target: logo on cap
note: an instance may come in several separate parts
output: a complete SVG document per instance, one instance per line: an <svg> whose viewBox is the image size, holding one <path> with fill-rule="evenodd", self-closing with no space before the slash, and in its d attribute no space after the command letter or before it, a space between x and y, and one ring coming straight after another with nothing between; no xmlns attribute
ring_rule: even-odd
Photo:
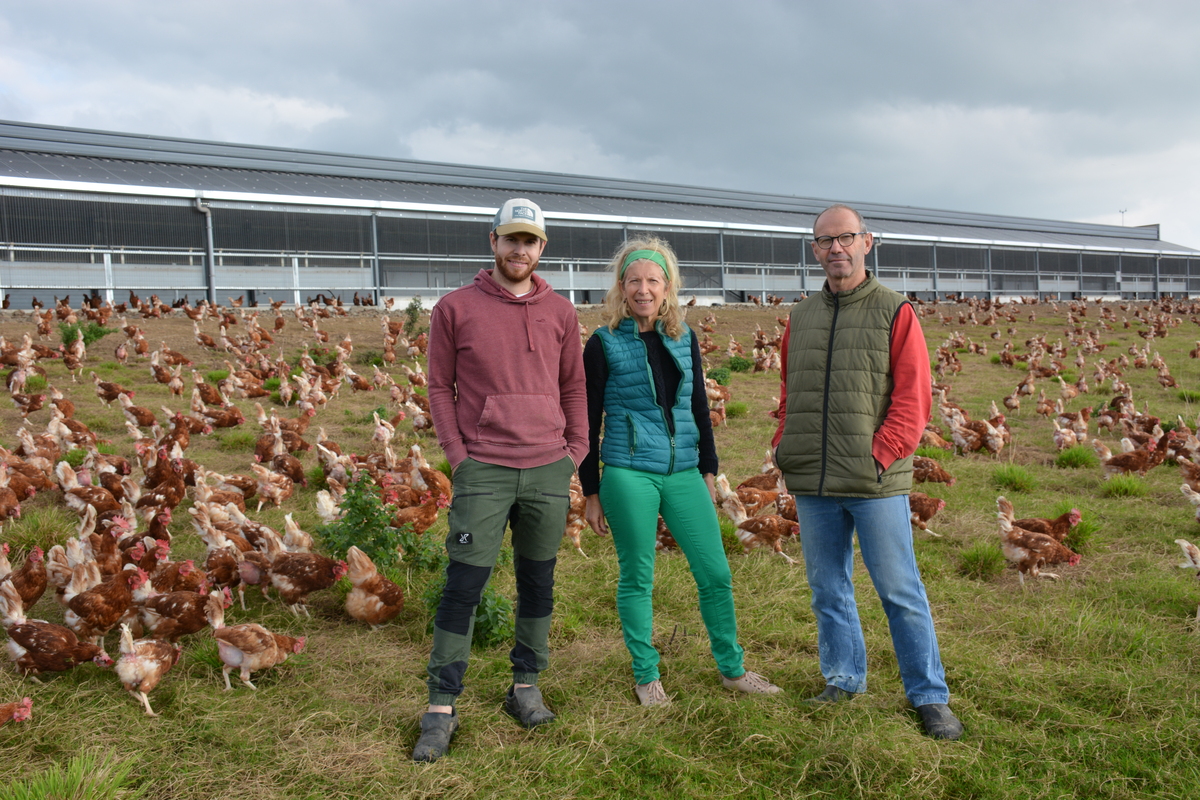
<svg viewBox="0 0 1200 800"><path fill-rule="evenodd" d="M522 218L534 221L536 220L536 216L534 210L526 206L514 206L511 210L511 215L513 219Z"/></svg>

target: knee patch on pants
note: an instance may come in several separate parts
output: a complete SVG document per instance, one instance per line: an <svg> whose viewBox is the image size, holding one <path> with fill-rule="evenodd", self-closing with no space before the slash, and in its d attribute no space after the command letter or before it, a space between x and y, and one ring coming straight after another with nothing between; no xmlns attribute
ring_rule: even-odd
<svg viewBox="0 0 1200 800"><path fill-rule="evenodd" d="M446 569L446 583L435 619L435 625L443 630L461 635L468 635L475 608L479 604L483 589L491 575L491 568L474 566L451 560Z"/></svg>
<svg viewBox="0 0 1200 800"><path fill-rule="evenodd" d="M536 561L517 555L515 563L515 574L518 599L517 618L536 618L547 617L552 613L553 602L554 571L556 563L556 557L543 561Z"/></svg>

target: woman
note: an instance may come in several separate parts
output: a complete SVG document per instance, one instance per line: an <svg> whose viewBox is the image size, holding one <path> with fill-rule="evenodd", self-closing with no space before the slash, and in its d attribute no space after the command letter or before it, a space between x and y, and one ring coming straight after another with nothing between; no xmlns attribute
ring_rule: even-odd
<svg viewBox="0 0 1200 800"><path fill-rule="evenodd" d="M742 648L738 645L730 572L714 507L717 461L697 339L684 322L678 299L679 275L676 257L667 243L653 236L624 243L613 259L614 284L605 299L608 324L596 330L585 348L591 450L579 469L589 525L601 536L611 530L620 566L617 605L626 645L632 657L636 696L642 705L653 706L669 702L660 680L659 655L652 643L652 598L657 522L660 513L687 558L698 588L700 609L709 635L711 648L726 688L754 694L774 694L782 691L760 675L744 670ZM599 444L602 421L605 441ZM605 462L602 479L598 462Z"/></svg>

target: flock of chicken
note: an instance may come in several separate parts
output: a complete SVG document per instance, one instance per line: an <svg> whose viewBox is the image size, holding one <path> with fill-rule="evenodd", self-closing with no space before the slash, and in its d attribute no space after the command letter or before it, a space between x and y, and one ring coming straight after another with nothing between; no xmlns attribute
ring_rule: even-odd
<svg viewBox="0 0 1200 800"><path fill-rule="evenodd" d="M1022 402L1033 402L1035 413L1048 419L1053 427L1052 439L1057 452L1090 443L1100 460L1105 479L1121 474L1142 476L1169 459L1178 464L1185 482L1180 489L1200 514L1200 441L1180 416L1169 431L1150 413L1148 400L1139 412L1123 373L1129 369L1154 369L1163 390L1179 386L1161 355L1151 351L1154 340L1164 338L1187 317L1200 325L1198 305L1166 299L1134 308L1129 302L1113 306L1075 301L1066 304L1066 345L1060 340L1050 345L1045 334L1026 339L1022 351L1013 347L1014 326L992 363L1026 372L1002 404L1009 413L1020 414ZM966 410L946 399L952 387L940 381L963 370L959 351L986 356L989 348L956 331L935 350L934 405L942 427L930 423L923 435L922 445L959 453L983 451L997 457L1012 439L1005 414L992 401L988 419L972 420ZM1040 571L1046 565L1079 563L1080 557L1064 543L1082 517L1077 508L1055 519L1015 519L1012 504L1004 497L997 498L1000 541L1006 559L1016 567L1023 585L1025 576L1058 578L1057 574ZM920 304L919 314L925 318L938 317L943 325L975 325L993 328L989 338L1000 340L1000 324L1017 322L1018 314L1028 310L1028 321L1036 321L1036 300L1007 303L971 299L958 312L942 313L936 305ZM1100 340L1119 325L1130 329L1136 324L1144 343L1106 360L1102 355L1108 346ZM914 461L914 479L953 485L954 478L934 459L917 456ZM913 525L928 532L928 521L945 503L915 492L912 496ZM1110 385L1103 403L1068 412L1066 403ZM1200 557L1190 542L1178 540L1188 560L1179 566L1200 571ZM1061 375L1072 350L1079 379L1069 384ZM1101 432L1121 435L1119 451L1115 453L1097 436ZM1050 399L1037 381L1056 381L1058 397ZM1086 373L1089 357L1094 357L1091 387ZM1090 311L1096 313L1095 325L1087 324ZM1190 357L1200 357L1199 341ZM1134 319L1116 314L1132 310ZM1061 311L1057 303L1048 303L1055 312Z"/></svg>
<svg viewBox="0 0 1200 800"><path fill-rule="evenodd" d="M330 360L318 364L306 343L296 363L266 355L288 320L277 302L271 331L258 324L258 309L180 304L175 308L131 296L129 304L35 309L36 331L15 344L0 339L0 357L13 403L25 419L12 450L0 449L0 523L20 516L21 503L41 492L60 492L63 504L80 516L76 535L47 551L32 546L19 568L8 563L9 545L0 545L0 620L8 634L7 652L20 672L35 681L40 673L63 671L88 661L113 668L125 689L153 716L148 694L179 658L179 640L211 627L218 644L226 690L233 670L250 689L252 673L276 665L304 647L305 639L273 633L257 623L223 624L235 590L244 611L246 587L271 588L296 615L307 614L305 599L347 577L353 587L344 604L349 617L378 627L402 610L404 594L355 546L342 562L313 551L312 537L286 514L283 533L248 517L249 505L281 507L310 477L299 457L312 450L328 487L316 493L317 515L326 523L338 521L346 488L359 472L367 475L394 512L391 524L425 532L452 499L451 481L426 461L418 444L400 458L391 445L401 420L419 436L433 434L420 360L426 346L424 335L407 341L402 323L380 316L383 362L368 378L350 368L354 344L348 335L333 346L320 321L346 312L335 299L297 307L291 313L315 346L332 352ZM1096 358L1093 386L1111 382L1114 397L1096 413L1090 406L1070 413L1065 404L1090 390L1082 373L1088 357L1104 352L1100 331L1117 322L1113 308L1098 305L1099 323L1093 330L1083 322L1092 309L1082 302L1068 305L1068 340L1082 377L1072 384L1061 378L1069 347L1034 336L1019 353L1009 341L1000 347L999 364L1027 372L1002 405L1017 415L1024 400L1052 422L1058 449L1092 441L1106 474L1143 474L1172 457L1186 477L1182 490L1200 514L1200 442L1181 420L1167 433L1147 409L1138 413L1122 370L1154 367L1165 389L1174 379L1150 343L1180 323L1179 313L1197 313L1166 302L1135 310L1147 344L1110 360ZM90 373L98 401L119 408L133 446L129 458L105 453L102 440L78 419L68 394L51 385L44 365L62 363L62 378L82 383L88 354L82 338L56 350L33 339L49 337L53 321L118 323L124 337L112 355L128 368L143 362L173 398L184 396L183 369L193 362L164 343L152 350L142 328L122 316L139 314L143 321L180 313L192 318L195 343L225 362L227 374L214 385L194 368L187 411L137 406L134 391ZM794 563L781 544L799 534L794 505L768 452L760 472L733 488L724 474L716 480L718 503L747 552L759 545ZM1012 441L1007 419L994 402L987 418L976 420L948 399L952 387L940 381L962 369L959 350L987 356L987 347L957 333L936 349L935 408L942 426L929 424L921 444L959 453L982 451L998 456ZM1056 519L1016 519L1012 504L1002 496L996 500L1002 549L1021 577L1058 577L1042 568L1079 562L1065 543L1082 516L1076 508ZM348 385L352 392L386 391L392 412L374 412L370 455L347 454L320 426L310 437L310 423ZM248 423L234 400L252 400L259 428L248 474L221 474L186 458L191 438ZM993 327L1016 322L1018 311L1032 306L973 300L940 320ZM192 527L205 548L204 560L171 560L173 511L186 501ZM770 336L757 325L750 357L755 371L779 371L780 327ZM927 524L946 502L917 491L910 495L913 525L936 536ZM717 318L711 310L698 326L703 354L746 355L733 335L722 352L712 340ZM584 497L576 479L565 535L582 554ZM955 480L937 459L915 457L914 480L954 485ZM49 587L62 610L63 626L30 618L28 614ZM725 425L729 388L710 378L706 383L714 425ZM0 722L29 718L32 700L0 705ZM1097 429L1124 434L1116 455L1091 434L1093 419ZM261 403L274 392L296 415L282 417ZM1200 550L1180 539L1188 563L1200 575ZM1050 402L1037 380L1056 380L1059 397ZM103 645L109 632L120 634L115 662ZM660 518L658 548L677 546ZM36 374L47 384L44 393L28 392L26 386ZM941 313L938 305L917 305L923 318ZM215 338L201 330L211 320L218 326Z"/></svg>

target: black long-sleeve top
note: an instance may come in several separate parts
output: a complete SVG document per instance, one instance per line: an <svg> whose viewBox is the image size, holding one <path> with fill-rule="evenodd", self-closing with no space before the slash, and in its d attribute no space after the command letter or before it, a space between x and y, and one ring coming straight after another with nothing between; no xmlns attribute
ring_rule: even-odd
<svg viewBox="0 0 1200 800"><path fill-rule="evenodd" d="M590 452L578 468L584 496L598 493L600 480L600 443L605 390L608 376L607 362L599 336L593 335L586 344L583 356L587 390ZM692 364L692 408L699 434L699 471L703 474L717 474L718 462L708 405L698 341L694 333L689 330ZM674 435L674 421L670 412L683 376L656 331L639 333L647 348L647 356L654 382L657 403L663 410L669 433Z"/></svg>

